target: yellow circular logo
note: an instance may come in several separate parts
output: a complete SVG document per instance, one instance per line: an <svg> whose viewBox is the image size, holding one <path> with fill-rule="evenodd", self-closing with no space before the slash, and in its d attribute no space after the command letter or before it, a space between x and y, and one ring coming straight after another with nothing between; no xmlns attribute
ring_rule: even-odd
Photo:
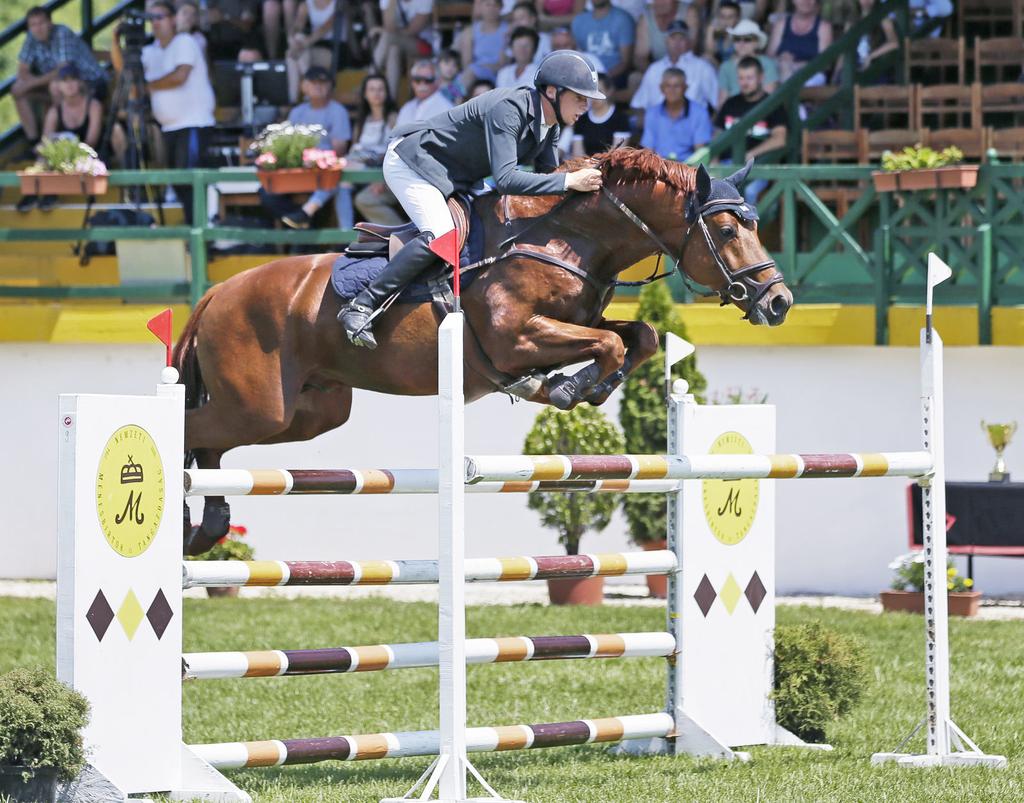
<svg viewBox="0 0 1024 803"><path fill-rule="evenodd" d="M149 547L160 525L164 507L165 483L161 458L154 440L147 431L136 425L128 425L120 428L111 435L102 452L96 479L96 500L98 519L107 541L116 552L126 557L134 557L141 554Z"/></svg>
<svg viewBox="0 0 1024 803"><path fill-rule="evenodd" d="M743 540L749 532L756 514L759 497L759 479L728 480L708 479L702 483L704 513L709 526L716 539L726 545L734 545ZM709 449L709 454L752 454L753 450L746 438L738 432L728 431L718 437Z"/></svg>

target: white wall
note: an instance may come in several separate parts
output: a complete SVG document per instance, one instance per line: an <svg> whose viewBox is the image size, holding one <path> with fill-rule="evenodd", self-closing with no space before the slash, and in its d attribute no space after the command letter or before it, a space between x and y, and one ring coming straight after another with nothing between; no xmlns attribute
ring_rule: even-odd
<svg viewBox="0 0 1024 803"><path fill-rule="evenodd" d="M918 353L916 349L841 347L772 348L703 347L697 356L712 389L758 388L778 407L778 450L800 452L908 450L919 448ZM0 517L0 578L55 576L56 468L55 424L58 392L152 393L163 357L160 346L0 344L0 422L2 510ZM871 594L888 585L890 558L907 549L906 481L898 479L781 481L778 491L778 591ZM232 502L234 522L246 525L260 557L298 559L418 558L435 555L436 519L434 497L328 497L238 498ZM227 456L227 467L427 467L436 462L436 400L398 398L358 392L350 424L307 444L244 448ZM946 349L948 478L952 480L983 480L995 459L978 422L1024 421L1024 349L990 348ZM467 497L470 556L559 553L554 533L541 529L522 495ZM467 451L482 453L517 453L538 407L491 396L467 410ZM974 565L979 587L991 594L1024 594L1024 564L1010 558L978 558ZM591 552L628 548L623 521L619 518L602 534L588 534L582 546ZM1006 451L1009 468L1024 482L1024 432Z"/></svg>

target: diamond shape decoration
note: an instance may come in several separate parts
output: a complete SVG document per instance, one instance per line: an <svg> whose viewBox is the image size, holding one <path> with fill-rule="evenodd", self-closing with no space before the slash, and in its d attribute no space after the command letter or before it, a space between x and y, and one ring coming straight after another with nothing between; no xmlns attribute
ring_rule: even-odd
<svg viewBox="0 0 1024 803"><path fill-rule="evenodd" d="M742 595L742 591L731 572L727 577L725 582L719 592L719 596L730 615L733 613L739 600Z"/></svg>
<svg viewBox="0 0 1024 803"><path fill-rule="evenodd" d="M101 589L97 594L90 606L86 614L86 618L98 641L102 640L108 628L114 617L114 613Z"/></svg>
<svg viewBox="0 0 1024 803"><path fill-rule="evenodd" d="M146 613L146 617L149 621L159 641L173 616L173 612L162 590L160 588Z"/></svg>
<svg viewBox="0 0 1024 803"><path fill-rule="evenodd" d="M130 641L132 640L145 614L133 590L129 590L125 598L117 612L117 618Z"/></svg>
<svg viewBox="0 0 1024 803"><path fill-rule="evenodd" d="M767 591L756 570L745 588L744 593L754 612L756 613L767 594Z"/></svg>
<svg viewBox="0 0 1024 803"><path fill-rule="evenodd" d="M707 575L704 575L701 580L694 594L694 598L698 605L703 615L707 617L709 611L716 598L717 595Z"/></svg>

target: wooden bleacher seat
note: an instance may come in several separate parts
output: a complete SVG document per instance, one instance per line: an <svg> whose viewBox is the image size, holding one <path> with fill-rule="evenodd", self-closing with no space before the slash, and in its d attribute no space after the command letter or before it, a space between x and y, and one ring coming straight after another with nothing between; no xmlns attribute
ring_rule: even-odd
<svg viewBox="0 0 1024 803"><path fill-rule="evenodd" d="M980 85L978 102L981 124L993 126L994 129L1007 126L1013 127L1024 126L1024 84L1016 81L1012 82Z"/></svg>
<svg viewBox="0 0 1024 803"><path fill-rule="evenodd" d="M334 99L350 109L356 109L360 103L359 92L360 86L369 72L365 69L346 69L338 72L335 80Z"/></svg>
<svg viewBox="0 0 1024 803"><path fill-rule="evenodd" d="M816 108L831 99L841 88L836 85L823 85L825 86L801 87L799 94L799 100L808 116L812 114ZM827 120L821 121L821 125L831 125L834 119L834 114Z"/></svg>
<svg viewBox="0 0 1024 803"><path fill-rule="evenodd" d="M909 84L914 82L931 83L963 83L965 78L965 47L963 36L955 38L926 38L914 40L908 38L904 39L904 83Z"/></svg>
<svg viewBox="0 0 1024 803"><path fill-rule="evenodd" d="M1010 128L995 128L991 129L989 146L996 151L999 159L1015 162L1024 162L1024 127L1012 127Z"/></svg>
<svg viewBox="0 0 1024 803"><path fill-rule="evenodd" d="M970 128L981 125L980 116L980 86L976 83L970 85L956 84L917 85L915 95L916 99L913 127L919 130L934 129L950 127L961 128Z"/></svg>
<svg viewBox="0 0 1024 803"><path fill-rule="evenodd" d="M878 129L899 128L911 128L916 101L917 84L904 86L896 85L861 86L854 85L854 128Z"/></svg>
<svg viewBox="0 0 1024 803"><path fill-rule="evenodd" d="M957 30L963 36L971 35L976 38L999 36L1011 32L1016 36L1021 35L1021 0L956 0Z"/></svg>
<svg viewBox="0 0 1024 803"><path fill-rule="evenodd" d="M924 137L923 132L914 129L900 128L873 130L862 129L857 130L860 136L860 162L865 163L876 163L880 161L885 151L899 151L906 147L912 147L923 143Z"/></svg>
<svg viewBox="0 0 1024 803"><path fill-rule="evenodd" d="M974 65L974 80L980 83L983 79L983 70L989 68L994 75L994 82L1017 81L1021 76L1024 65L1024 37L999 37L990 39L976 39L973 47ZM991 82L992 78L986 78Z"/></svg>
<svg viewBox="0 0 1024 803"><path fill-rule="evenodd" d="M443 32L453 31L459 23L466 24L472 19L474 10L474 3L461 0L436 0L433 4L433 21L434 29Z"/></svg>
<svg viewBox="0 0 1024 803"><path fill-rule="evenodd" d="M984 160L989 146L990 129L979 126L974 128L948 128L929 130L924 130L924 144L936 150L941 150L948 147L957 147L963 152L965 160L979 162Z"/></svg>
<svg viewBox="0 0 1024 803"><path fill-rule="evenodd" d="M829 164L858 164L860 160L860 136L857 131L837 130L810 131L805 128L802 132L802 160L804 164L824 163ZM862 193L862 187L848 183L831 182L815 186L815 193L821 201L835 207L837 218L842 219L848 211L850 206Z"/></svg>

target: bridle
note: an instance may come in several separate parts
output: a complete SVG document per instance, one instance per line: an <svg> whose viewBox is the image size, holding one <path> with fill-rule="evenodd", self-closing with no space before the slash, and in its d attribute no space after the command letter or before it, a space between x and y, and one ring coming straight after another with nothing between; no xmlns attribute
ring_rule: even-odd
<svg viewBox="0 0 1024 803"><path fill-rule="evenodd" d="M729 212L741 221L757 221L757 208L741 199L711 199L698 207L694 198L687 209L686 218L689 224L672 269L659 274L660 256L653 273L645 279L637 281L615 281L614 286L642 286L678 273L689 291L702 297L719 296L722 307L731 303L749 302L744 319L748 319L759 302L771 287L784 281L784 276L777 269L775 261L771 259L751 264L731 272L709 231L704 217L722 212ZM705 290L694 286L680 267L695 228L700 231L724 283L723 287L717 290ZM604 195L665 254L672 255L672 249L616 195L606 187L602 185ZM776 268L773 277L763 282L754 279L752 275L769 268Z"/></svg>

